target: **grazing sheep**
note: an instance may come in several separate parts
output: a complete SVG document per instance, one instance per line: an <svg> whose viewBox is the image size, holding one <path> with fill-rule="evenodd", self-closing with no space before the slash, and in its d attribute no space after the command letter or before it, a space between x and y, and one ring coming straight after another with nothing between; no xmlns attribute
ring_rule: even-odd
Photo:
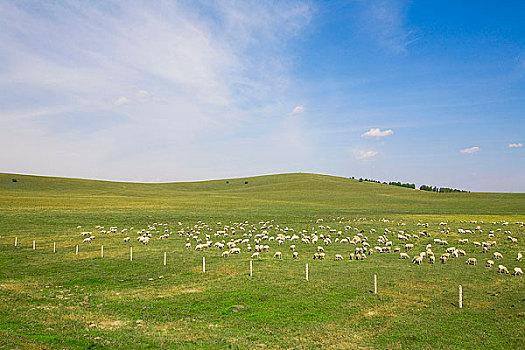
<svg viewBox="0 0 525 350"><path fill-rule="evenodd" d="M466 252L463 250L460 249L456 251L460 254L458 255L466 256Z"/></svg>
<svg viewBox="0 0 525 350"><path fill-rule="evenodd" d="M127 237L122 240L125 242L129 242L130 241L130 237Z"/></svg>
<svg viewBox="0 0 525 350"><path fill-rule="evenodd" d="M473 265L477 265L477 259L475 258L471 258L473 257L469 258L466 260L466 264Z"/></svg>
<svg viewBox="0 0 525 350"><path fill-rule="evenodd" d="M221 256L224 258L228 258L229 256L229 251L225 251L223 252L222 252Z"/></svg>
<svg viewBox="0 0 525 350"><path fill-rule="evenodd" d="M241 252L240 248L236 248L238 247L234 248L233 248L229 250L229 253L233 255L234 254L239 254Z"/></svg>
<svg viewBox="0 0 525 350"><path fill-rule="evenodd" d="M275 259L282 259L282 253L279 251L275 253L273 257Z"/></svg>
<svg viewBox="0 0 525 350"><path fill-rule="evenodd" d="M259 252L256 252L251 255L251 259L259 259L260 257L260 256Z"/></svg>
<svg viewBox="0 0 525 350"><path fill-rule="evenodd" d="M485 266L490 268L494 265L494 261L492 260L487 260L487 262Z"/></svg>
<svg viewBox="0 0 525 350"><path fill-rule="evenodd" d="M496 272L501 273L509 274L509 272L507 268L508 267L506 267L503 265L498 265L498 271Z"/></svg>
<svg viewBox="0 0 525 350"><path fill-rule="evenodd" d="M350 253L349 260L354 260L355 258L355 254L354 253Z"/></svg>
<svg viewBox="0 0 525 350"><path fill-rule="evenodd" d="M522 259L522 255L523 254L519 253L517 255L516 261L521 261Z"/></svg>
<svg viewBox="0 0 525 350"><path fill-rule="evenodd" d="M289 249L292 251L294 251L296 247L295 245L291 245Z"/></svg>
<svg viewBox="0 0 525 350"><path fill-rule="evenodd" d="M434 264L435 262L435 257L434 255L430 255L429 258L429 262L430 264Z"/></svg>
<svg viewBox="0 0 525 350"><path fill-rule="evenodd" d="M93 238L90 237L83 239L83 243L91 243L92 239Z"/></svg>
<svg viewBox="0 0 525 350"><path fill-rule="evenodd" d="M414 246L413 244L406 244L405 246L405 250L407 251L415 247Z"/></svg>
<svg viewBox="0 0 525 350"><path fill-rule="evenodd" d="M515 266L513 275L515 276L519 275L523 275L523 272L521 268L520 267L516 267Z"/></svg>
<svg viewBox="0 0 525 350"><path fill-rule="evenodd" d="M145 245L148 245L150 241L150 238L146 236L139 236L137 240L141 243Z"/></svg>
<svg viewBox="0 0 525 350"><path fill-rule="evenodd" d="M441 254L440 260L442 264L445 264L447 261L449 257L450 256L448 256L444 254L442 256Z"/></svg>
<svg viewBox="0 0 525 350"><path fill-rule="evenodd" d="M298 252L293 252L292 257L293 259L297 259L298 257Z"/></svg>
<svg viewBox="0 0 525 350"><path fill-rule="evenodd" d="M395 247L394 249L394 253L400 252L401 250L401 248L399 247Z"/></svg>
<svg viewBox="0 0 525 350"><path fill-rule="evenodd" d="M318 246L317 248L317 252L324 252L324 248L322 246Z"/></svg>
<svg viewBox="0 0 525 350"><path fill-rule="evenodd" d="M400 255L399 259L410 259L410 256L406 253L401 252Z"/></svg>
<svg viewBox="0 0 525 350"><path fill-rule="evenodd" d="M320 260L324 260L325 258L325 253L319 253L319 255L318 259Z"/></svg>
<svg viewBox="0 0 525 350"><path fill-rule="evenodd" d="M412 263L415 264L421 265L421 264L423 260L423 258L421 256L417 255L412 259Z"/></svg>
<svg viewBox="0 0 525 350"><path fill-rule="evenodd" d="M335 257L336 262L338 260L343 260L343 256L339 254L336 254Z"/></svg>
<svg viewBox="0 0 525 350"><path fill-rule="evenodd" d="M498 252L494 252L493 254L493 258L496 259L501 259L503 258L502 254Z"/></svg>
<svg viewBox="0 0 525 350"><path fill-rule="evenodd" d="M192 248L191 247L191 242L190 244L189 242L185 244L185 248L188 249Z"/></svg>

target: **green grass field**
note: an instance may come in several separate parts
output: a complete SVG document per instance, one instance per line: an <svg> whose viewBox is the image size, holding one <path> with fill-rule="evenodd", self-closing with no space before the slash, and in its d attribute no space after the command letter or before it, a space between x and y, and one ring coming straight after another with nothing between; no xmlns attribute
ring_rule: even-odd
<svg viewBox="0 0 525 350"><path fill-rule="evenodd" d="M329 176L309 174L291 174L189 183L137 184L0 174L0 349L93 349L97 348L244 349L525 349L525 277L496 273L498 264L525 269L525 262L516 260L517 253L525 250L525 200L525 194L481 193L432 193ZM331 245L285 241L279 246L277 239L261 241L270 248L253 261L253 277L248 275L252 252L240 242L241 253L224 259L216 247L195 251L196 237L205 241L208 234L213 243L248 238L253 249L255 236L267 230L269 236L331 235ZM393 248L414 244L408 255L418 255L430 243L438 261L433 265L425 258L421 266L399 259L399 253L375 253L364 260L349 260L350 253L363 244L341 244L335 239L352 238L360 233L372 249L381 245L377 238L385 233ZM155 223L167 224L145 246L137 241L137 232ZM439 258L449 246L465 250L466 254L441 265ZM491 269L484 266L497 250L504 256ZM472 242L497 241L486 253ZM312 260L318 246L325 247L326 260ZM91 231L96 237L92 243L82 243L82 231ZM464 307L458 308L458 287L463 285ZM398 240L398 230L412 236L406 241ZM465 265L468 257L477 257L477 266ZM373 293L374 273L378 278L378 294ZM165 229L171 232L169 239L158 239ZM295 243L298 259L292 259L291 245ZM272 259L276 251L283 252L283 260ZM117 233L103 234L112 226L118 227ZM309 281L305 281L305 265L309 263ZM448 240L448 245L436 244L435 239ZM206 273L202 272L202 257L206 257ZM343 255L344 261L334 261L335 254ZM459 228L475 231L460 235ZM226 229L228 236L215 234ZM184 248L188 238L192 248ZM507 236L518 238L513 244ZM470 243L458 243L467 237ZM167 266L162 263L166 251ZM440 232L446 226L451 232ZM428 228L417 223L429 223Z"/></svg>

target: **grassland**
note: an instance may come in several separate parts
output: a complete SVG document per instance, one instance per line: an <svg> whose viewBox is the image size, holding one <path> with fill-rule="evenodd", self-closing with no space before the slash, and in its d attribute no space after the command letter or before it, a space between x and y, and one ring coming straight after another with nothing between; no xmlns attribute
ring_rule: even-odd
<svg viewBox="0 0 525 350"><path fill-rule="evenodd" d="M431 193L335 177L310 174L292 174L188 183L156 184L137 184L0 174L0 348L52 348L77 349L96 348L279 349L364 349L368 348L421 349L525 349L525 288L523 276L501 275L483 265L496 249L504 255L501 263L511 268L525 265L514 260L518 252L525 253L525 227L514 223L525 221L525 194L479 193ZM347 261L353 246L334 243L325 247L327 260L312 261L316 245L296 243L299 259L292 260L288 240L280 247L276 241L267 242L271 249L254 262L254 276L247 276L251 253L241 247L241 254L225 259L213 248L202 252L184 249L186 238L176 233L183 228L186 232L201 221L209 225L211 235L225 226L248 221L261 231L259 222L273 220L272 235L279 233L275 227L323 232L315 222L319 218L346 237L363 230L372 247L386 228L394 232L401 230L413 234L426 229L431 236L411 241L416 246L410 256L417 254L436 238L444 238L457 248L459 238L487 241L489 231L495 231L496 246L488 254L472 244L461 246L468 255L442 264L416 266L392 253L375 254L362 261ZM155 223L168 223L170 238L162 241L153 236L150 245L144 246L134 240L137 230ZM96 225L135 228L127 245L121 233L106 235L95 229ZM90 244L82 244L82 230L93 231L97 238ZM464 309L457 308L457 287L464 285ZM374 273L379 277L379 294L371 293ZM474 230L478 225L482 230L465 236L457 233L458 228ZM478 266L465 265L466 257L477 257ZM284 260L272 260L273 251L283 251ZM439 224L447 220L450 233L441 233ZM517 244L510 243L506 229L519 240ZM306 262L310 268L310 281L304 279ZM343 254L345 261L333 261L334 254ZM206 273L202 273L202 256L208 264ZM437 256L447 247L433 246ZM417 226L418 221L430 223L428 229ZM134 262L129 260L130 245L133 249ZM405 245L393 236L394 246ZM104 245L104 257L100 258L100 245ZM163 252L167 254L167 266L163 265ZM75 245L79 245L79 254L75 255ZM243 236L238 229L235 238Z"/></svg>

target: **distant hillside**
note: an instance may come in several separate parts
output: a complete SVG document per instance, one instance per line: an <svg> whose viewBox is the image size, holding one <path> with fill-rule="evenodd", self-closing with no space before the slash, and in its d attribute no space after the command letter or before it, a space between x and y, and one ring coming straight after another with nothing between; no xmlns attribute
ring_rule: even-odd
<svg viewBox="0 0 525 350"><path fill-rule="evenodd" d="M325 175L297 173L209 181L150 184L100 181L10 174L0 174L0 209L62 208L67 207L73 209L142 209L146 208L185 211L243 211L267 213L274 215L284 211L291 213L309 210L313 213L398 214L472 214L525 215L525 194L519 193L434 193L381 184Z"/></svg>

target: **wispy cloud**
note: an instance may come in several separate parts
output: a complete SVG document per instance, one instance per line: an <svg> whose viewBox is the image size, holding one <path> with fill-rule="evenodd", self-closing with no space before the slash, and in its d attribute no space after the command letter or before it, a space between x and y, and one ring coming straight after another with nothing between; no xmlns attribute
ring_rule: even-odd
<svg viewBox="0 0 525 350"><path fill-rule="evenodd" d="M118 98L114 101L114 106L119 107L130 103L131 102L127 97L123 96L122 96Z"/></svg>
<svg viewBox="0 0 525 350"><path fill-rule="evenodd" d="M357 160L363 160L370 159L375 157L379 154L377 151L373 150L355 150L354 153L354 158Z"/></svg>
<svg viewBox="0 0 525 350"><path fill-rule="evenodd" d="M309 23L312 11L310 4L297 1L274 3L252 1L182 2L161 0L154 2L40 2L30 6L17 2L3 2L1 7L0 36L0 95L8 102L0 116L0 122L11 121L10 125L0 125L1 130L18 130L14 133L0 132L0 148L18 144L22 138L25 146L16 147L10 155L0 154L3 170L32 172L33 167L43 173L52 173L69 176L93 176L90 164L97 164L98 177L122 179L122 175L135 176L142 171L130 164L142 164L142 168L163 166L165 178L196 178L203 177L202 162L195 159L213 159L218 152L224 154L232 145L223 144L219 149L215 135L225 137L237 134L244 126L253 124L264 111L285 116L291 76L286 57L288 41L301 33L302 28ZM71 156L93 161L75 162L59 149L69 150ZM109 136L127 135L118 142L108 142ZM40 162L42 152L50 156L46 163ZM145 141L141 136L148 133L156 137ZM269 129L265 136L268 140L275 136ZM107 164L120 164L120 171L114 167ZM53 168L47 164L65 164ZM279 153L275 149L267 154ZM83 147L87 144L100 146Z"/></svg>
<svg viewBox="0 0 525 350"><path fill-rule="evenodd" d="M390 129L381 131L379 128L373 128L368 131L362 134L361 137L383 137L388 136L393 134L393 131Z"/></svg>
<svg viewBox="0 0 525 350"><path fill-rule="evenodd" d="M470 154L475 153L480 151L480 147L475 146L473 147L467 148L460 150L460 153L465 154Z"/></svg>
<svg viewBox="0 0 525 350"><path fill-rule="evenodd" d="M301 105L300 106L296 106L291 113L291 115L295 115L303 113L305 111L305 107Z"/></svg>
<svg viewBox="0 0 525 350"><path fill-rule="evenodd" d="M408 28L406 23L407 11L410 3L398 0L379 0L377 1L366 1L362 2L361 24L361 30L369 34L372 39L378 44L396 53L405 52L410 44L417 40L416 31Z"/></svg>
<svg viewBox="0 0 525 350"><path fill-rule="evenodd" d="M523 144L521 143L512 143L507 146L510 148L519 148L523 147Z"/></svg>

